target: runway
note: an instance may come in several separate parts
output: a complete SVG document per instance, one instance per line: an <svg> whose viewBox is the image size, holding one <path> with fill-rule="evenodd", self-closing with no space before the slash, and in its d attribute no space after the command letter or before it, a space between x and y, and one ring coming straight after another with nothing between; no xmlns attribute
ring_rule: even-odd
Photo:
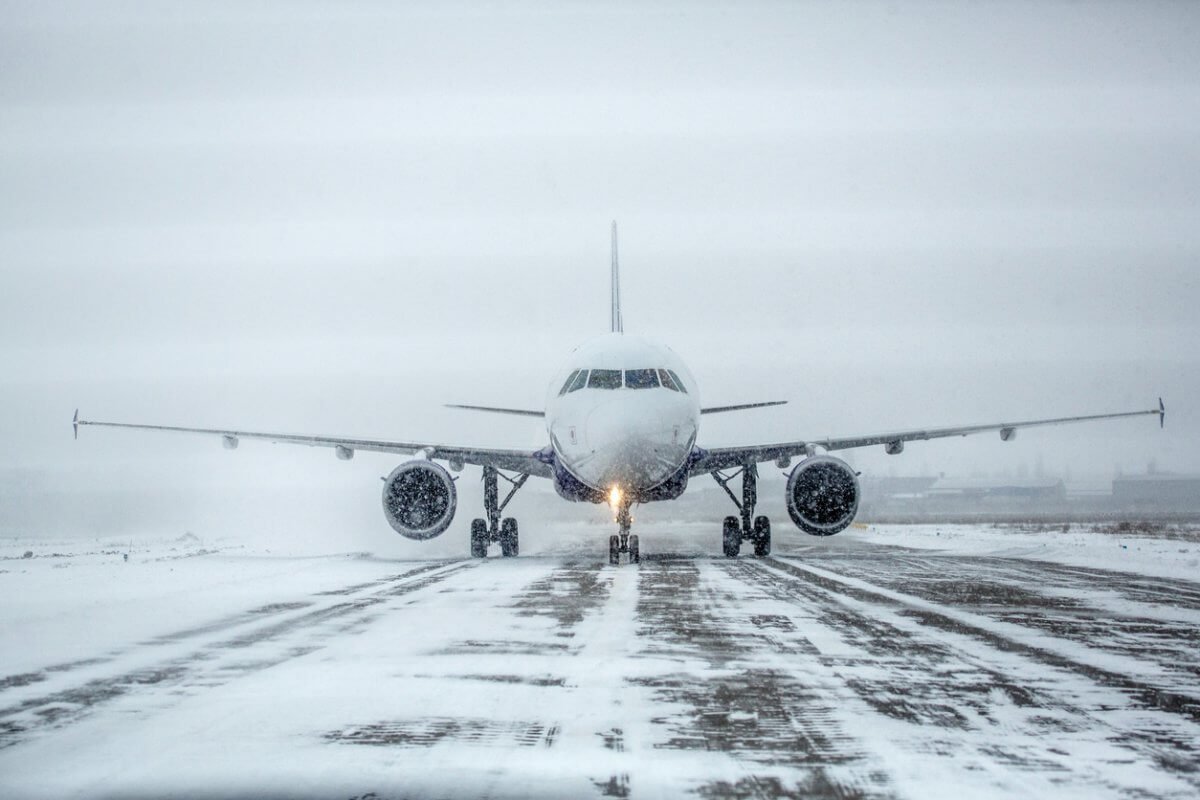
<svg viewBox="0 0 1200 800"><path fill-rule="evenodd" d="M772 558L719 559L687 546L649 551L642 565L608 566L599 541L585 540L520 559L401 561L357 554L305 559L219 551L146 563L143 575L173 574L143 593L125 586L122 608L156 604L144 629L99 623L116 618L80 602L7 612L6 647L19 635L31 648L0 659L0 795L7 797L677 797L1196 797L1200 788L1200 583L1020 558L919 551L881 544L831 543L781 535ZM45 581L92 581L82 564L42 575ZM17 562L4 561L5 596L17 602ZM126 568L94 558L92 577ZM84 657L52 660L84 642Z"/></svg>

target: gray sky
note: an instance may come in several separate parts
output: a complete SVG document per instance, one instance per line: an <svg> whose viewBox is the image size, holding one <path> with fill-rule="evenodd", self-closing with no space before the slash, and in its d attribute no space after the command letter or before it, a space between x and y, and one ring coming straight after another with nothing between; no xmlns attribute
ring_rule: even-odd
<svg viewBox="0 0 1200 800"><path fill-rule="evenodd" d="M200 440L91 432L75 445L66 424L75 405L97 418L538 446L543 436L536 422L443 411L443 401L538 407L551 373L573 345L607 327L607 221L621 222L626 329L664 339L690 362L709 404L786 398L788 407L706 420L701 442L713 444L1149 407L1161 392L1170 409L1165 435L1149 419L1027 434L1005 446L992 438L912 445L902 457L860 453L860 468L901 473L1010 471L1041 456L1047 469L1110 475L1115 468L1200 471L1199 372L1200 6L1193 3L524 4L250 3L24 3L0 2L0 429L6 446L0 464L129 485L304 475L317 481L388 470L382 461L346 468L325 455L246 446L233 457Z"/></svg>

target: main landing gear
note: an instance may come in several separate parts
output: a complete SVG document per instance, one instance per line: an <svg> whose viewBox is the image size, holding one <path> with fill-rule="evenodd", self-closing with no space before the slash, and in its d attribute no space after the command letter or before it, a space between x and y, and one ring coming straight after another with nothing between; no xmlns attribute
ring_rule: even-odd
<svg viewBox="0 0 1200 800"><path fill-rule="evenodd" d="M521 474L516 478L511 478L499 472L495 467L485 466L483 470L484 502L487 519L474 519L471 524L471 557L476 558L485 558L490 544L497 541L501 547L501 552L504 557L516 557L519 551L518 522L513 518L501 518L501 514L512 498L528 478L528 474ZM499 502L498 477L503 477L512 487L503 500Z"/></svg>
<svg viewBox="0 0 1200 800"><path fill-rule="evenodd" d="M769 519L764 516L755 517L754 512L757 499L757 464L750 463L743 466L737 473L727 476L715 471L711 474L718 484L724 489L741 513L741 518L729 516L723 520L723 552L728 557L733 558L738 557L743 540L753 542L755 556L763 557L771 553L771 532ZM742 478L742 498L740 502L727 484L740 474Z"/></svg>
<svg viewBox="0 0 1200 800"><path fill-rule="evenodd" d="M632 519L630 513L630 501L623 497L618 504L617 520L620 533L611 535L609 539L609 557L611 565L620 565L620 553L627 553L629 563L640 563L640 553L638 536L630 534Z"/></svg>

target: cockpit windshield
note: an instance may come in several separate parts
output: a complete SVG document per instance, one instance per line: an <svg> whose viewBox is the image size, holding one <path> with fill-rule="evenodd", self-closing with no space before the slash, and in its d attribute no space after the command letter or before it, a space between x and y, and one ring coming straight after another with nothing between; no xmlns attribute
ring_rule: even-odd
<svg viewBox="0 0 1200 800"><path fill-rule="evenodd" d="M618 389L622 387L622 374L621 370L596 369L591 371L587 383L588 388L611 389Z"/></svg>
<svg viewBox="0 0 1200 800"><path fill-rule="evenodd" d="M573 392L583 388L586 385L588 377L588 370L580 370L573 376L573 380L569 385L568 392Z"/></svg>
<svg viewBox="0 0 1200 800"><path fill-rule="evenodd" d="M660 384L656 369L634 369L632 370L625 370L624 375L626 388L640 389L647 388L657 388Z"/></svg>
<svg viewBox="0 0 1200 800"><path fill-rule="evenodd" d="M566 394L570 389L573 383L577 378L581 370L575 370L568 376L559 393L559 396Z"/></svg>
<svg viewBox="0 0 1200 800"><path fill-rule="evenodd" d="M575 370L567 377L560 391L559 396L574 392L584 388L611 389L629 388L634 389L645 389L663 387L675 392L687 393L676 372L660 368L644 368L623 370L613 369Z"/></svg>
<svg viewBox="0 0 1200 800"><path fill-rule="evenodd" d="M686 389L676 373L673 371L665 369L659 369L657 372L663 386L671 390L683 393L687 393Z"/></svg>

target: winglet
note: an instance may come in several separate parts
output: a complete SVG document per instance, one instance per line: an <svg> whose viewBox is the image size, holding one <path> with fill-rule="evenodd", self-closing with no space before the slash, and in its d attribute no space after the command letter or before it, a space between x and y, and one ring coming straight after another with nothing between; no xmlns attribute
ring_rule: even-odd
<svg viewBox="0 0 1200 800"><path fill-rule="evenodd" d="M79 411L80 410L76 409L72 420L75 441L78 439L79 415Z"/></svg>
<svg viewBox="0 0 1200 800"><path fill-rule="evenodd" d="M1160 396L1159 401L1160 430L1165 426L1165 406L1161 397Z"/></svg>
<svg viewBox="0 0 1200 800"><path fill-rule="evenodd" d="M620 302L617 222L614 219L611 228L611 331L615 333L623 333L623 321Z"/></svg>

